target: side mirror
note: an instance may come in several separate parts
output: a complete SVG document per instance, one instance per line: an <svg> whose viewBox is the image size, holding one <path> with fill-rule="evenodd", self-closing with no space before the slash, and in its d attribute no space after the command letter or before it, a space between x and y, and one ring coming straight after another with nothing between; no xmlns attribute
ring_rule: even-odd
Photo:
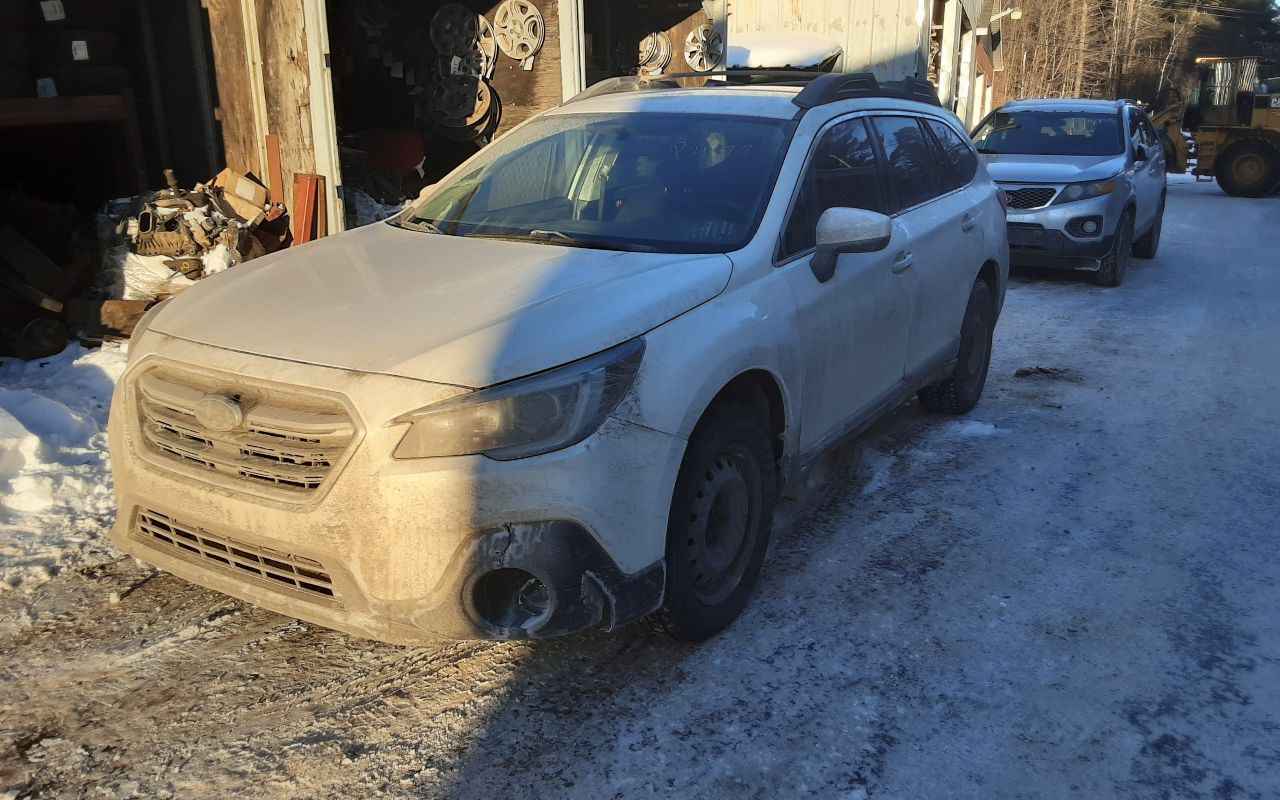
<svg viewBox="0 0 1280 800"><path fill-rule="evenodd" d="M877 212L861 209L834 207L823 212L817 224L816 239L816 250L810 262L814 276L821 283L828 281L834 274L839 256L843 254L877 252L888 247L892 234L892 221L890 217Z"/></svg>

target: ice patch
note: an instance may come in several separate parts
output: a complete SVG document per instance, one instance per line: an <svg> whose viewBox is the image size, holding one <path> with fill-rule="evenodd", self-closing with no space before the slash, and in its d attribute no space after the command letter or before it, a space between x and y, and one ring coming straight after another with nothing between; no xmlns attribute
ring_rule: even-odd
<svg viewBox="0 0 1280 800"><path fill-rule="evenodd" d="M998 435L1001 431L994 424L971 420L962 420L951 424L944 429L945 434L956 437L973 438L987 437Z"/></svg>
<svg viewBox="0 0 1280 800"><path fill-rule="evenodd" d="M862 495L866 496L882 490L888 483L891 469L896 459L892 456L868 448L864 451L863 462L869 472L869 476L862 489Z"/></svg>

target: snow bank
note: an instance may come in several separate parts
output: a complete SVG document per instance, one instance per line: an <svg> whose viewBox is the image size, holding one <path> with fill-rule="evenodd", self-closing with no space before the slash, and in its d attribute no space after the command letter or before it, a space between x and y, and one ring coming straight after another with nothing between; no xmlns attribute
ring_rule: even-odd
<svg viewBox="0 0 1280 800"><path fill-rule="evenodd" d="M0 358L0 591L33 588L66 566L106 557L105 534L114 516L114 502L108 461L105 430L112 392L126 362L125 347L112 345L93 351L74 344L55 357L27 362Z"/></svg>

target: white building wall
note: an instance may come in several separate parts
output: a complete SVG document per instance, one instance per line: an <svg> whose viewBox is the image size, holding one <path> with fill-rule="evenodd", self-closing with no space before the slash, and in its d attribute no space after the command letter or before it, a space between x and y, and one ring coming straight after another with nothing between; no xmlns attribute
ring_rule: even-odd
<svg viewBox="0 0 1280 800"><path fill-rule="evenodd" d="M843 48L845 71L873 71L882 81L925 75L930 4L924 0L728 0L728 27L730 44L735 33L758 32L774 33L792 31L823 35Z"/></svg>

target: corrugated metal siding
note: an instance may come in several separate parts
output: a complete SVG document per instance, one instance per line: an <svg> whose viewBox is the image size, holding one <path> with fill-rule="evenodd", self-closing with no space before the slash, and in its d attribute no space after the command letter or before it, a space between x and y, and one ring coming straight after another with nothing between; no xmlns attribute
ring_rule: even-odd
<svg viewBox="0 0 1280 800"><path fill-rule="evenodd" d="M845 49L845 71L873 71L881 80L894 80L926 73L925 31L929 23L927 0L730 0L728 25L730 42L734 33L796 31L824 35Z"/></svg>

